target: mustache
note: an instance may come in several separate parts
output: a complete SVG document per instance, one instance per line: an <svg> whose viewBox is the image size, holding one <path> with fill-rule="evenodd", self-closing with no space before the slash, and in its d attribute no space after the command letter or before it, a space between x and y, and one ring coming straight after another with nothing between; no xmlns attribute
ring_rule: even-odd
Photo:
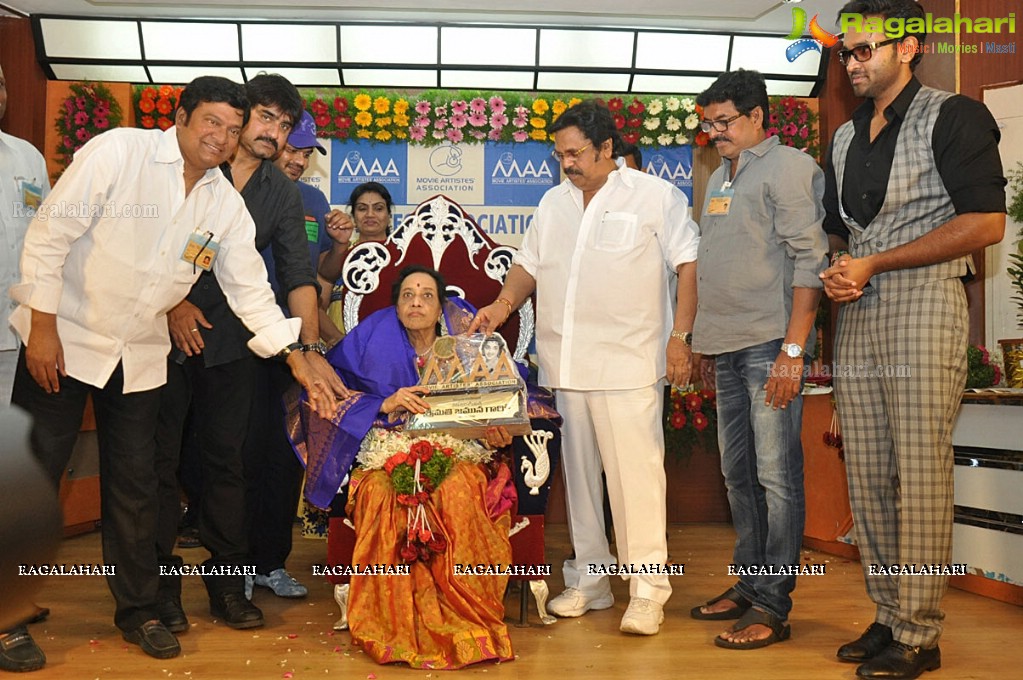
<svg viewBox="0 0 1023 680"><path fill-rule="evenodd" d="M719 136L710 141L712 144L717 145L720 143L731 143L732 140L724 136Z"/></svg>
<svg viewBox="0 0 1023 680"><path fill-rule="evenodd" d="M564 170L564 174L567 175L581 175L582 173L581 171L573 167Z"/></svg>
<svg viewBox="0 0 1023 680"><path fill-rule="evenodd" d="M275 150L279 150L279 146L277 141L273 138L262 136L256 138L256 141L263 141L268 143L272 145Z"/></svg>

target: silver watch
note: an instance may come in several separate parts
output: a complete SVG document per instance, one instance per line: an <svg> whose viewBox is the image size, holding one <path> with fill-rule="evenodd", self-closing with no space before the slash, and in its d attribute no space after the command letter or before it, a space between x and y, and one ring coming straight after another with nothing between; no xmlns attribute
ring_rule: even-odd
<svg viewBox="0 0 1023 680"><path fill-rule="evenodd" d="M790 358L797 358L803 356L804 354L803 348L799 345L795 343L783 343L781 346L781 350L787 354Z"/></svg>

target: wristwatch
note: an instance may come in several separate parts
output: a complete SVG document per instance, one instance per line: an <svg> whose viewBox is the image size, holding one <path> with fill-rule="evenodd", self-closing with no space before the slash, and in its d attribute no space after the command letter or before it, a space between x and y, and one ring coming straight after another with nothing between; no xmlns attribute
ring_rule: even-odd
<svg viewBox="0 0 1023 680"><path fill-rule="evenodd" d="M294 352L303 350L303 345L298 342L293 342L288 345L274 356L277 358L284 360Z"/></svg>
<svg viewBox="0 0 1023 680"><path fill-rule="evenodd" d="M790 358L797 358L804 355L804 351L802 347L795 343L783 343L781 346L781 350L787 354Z"/></svg>
<svg viewBox="0 0 1023 680"><path fill-rule="evenodd" d="M692 332L682 332L675 330L671 330L670 337L680 340L686 345L691 347L693 335Z"/></svg>
<svg viewBox="0 0 1023 680"><path fill-rule="evenodd" d="M327 348L325 342L319 341L315 343L305 344L301 346L302 352L314 352L319 354L324 357L327 352Z"/></svg>

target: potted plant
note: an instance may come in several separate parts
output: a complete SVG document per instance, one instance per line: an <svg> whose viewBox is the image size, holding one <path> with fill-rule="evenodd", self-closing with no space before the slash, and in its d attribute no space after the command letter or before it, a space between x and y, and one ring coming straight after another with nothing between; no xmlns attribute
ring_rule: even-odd
<svg viewBox="0 0 1023 680"><path fill-rule="evenodd" d="M1010 264L1007 270L1014 293L1011 299L1017 306L1017 318L1023 326L1023 163L1017 163L1017 168L1006 172L1011 196L1007 209L1008 220L1020 225L1016 235L1015 249L1009 255ZM1023 387L1023 339L998 340L1002 348L1005 371L1006 383L1011 387Z"/></svg>

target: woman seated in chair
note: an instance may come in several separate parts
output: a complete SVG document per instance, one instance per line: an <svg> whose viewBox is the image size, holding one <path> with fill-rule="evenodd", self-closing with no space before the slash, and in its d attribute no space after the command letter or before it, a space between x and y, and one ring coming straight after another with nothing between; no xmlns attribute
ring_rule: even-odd
<svg viewBox="0 0 1023 680"><path fill-rule="evenodd" d="M409 575L352 575L348 613L352 639L379 663L402 662L422 669L451 669L482 661L513 659L510 638L503 622L506 576L458 575L456 565L510 565L512 560L508 529L515 492L508 466L490 459L490 450L479 443L430 434L418 440L396 435L408 414L427 410L420 374L443 324L449 335L464 334L474 314L466 303L456 299L445 300L445 285L439 273L421 266L410 266L401 271L392 293L393 306L369 315L327 356L354 395L343 402L331 422L310 415L298 399L289 405L292 439L300 456L308 453L306 496L319 507L328 506L356 456L359 466L351 474L347 512L356 530L352 565L409 565ZM512 442L505 428L488 428L487 447L505 447ZM450 471L438 479L436 458L444 456L453 453ZM426 484L412 488L421 469Z"/></svg>

